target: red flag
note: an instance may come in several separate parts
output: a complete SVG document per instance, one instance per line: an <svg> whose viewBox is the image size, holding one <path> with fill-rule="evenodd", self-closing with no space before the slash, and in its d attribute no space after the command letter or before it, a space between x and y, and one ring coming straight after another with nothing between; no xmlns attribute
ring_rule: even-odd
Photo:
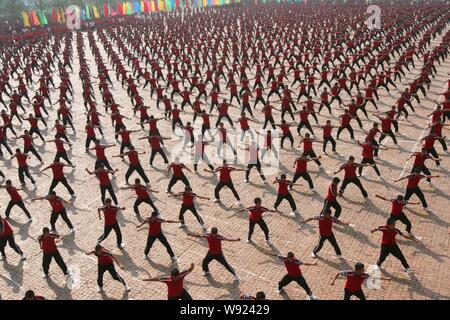
<svg viewBox="0 0 450 320"><path fill-rule="evenodd" d="M122 4L118 3L117 6L117 14L121 16L124 15L123 8Z"/></svg>
<svg viewBox="0 0 450 320"><path fill-rule="evenodd" d="M104 17L108 17L109 15L108 4L105 3L103 7Z"/></svg>
<svg viewBox="0 0 450 320"><path fill-rule="evenodd" d="M58 18L55 8L53 8L52 11L52 24L54 24L58 23Z"/></svg>

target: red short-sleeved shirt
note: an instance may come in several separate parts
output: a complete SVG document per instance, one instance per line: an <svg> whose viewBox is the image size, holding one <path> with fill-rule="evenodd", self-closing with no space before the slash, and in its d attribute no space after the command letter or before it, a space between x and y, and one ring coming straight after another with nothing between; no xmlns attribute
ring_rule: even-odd
<svg viewBox="0 0 450 320"><path fill-rule="evenodd" d="M1 228L0 231L0 238L6 238L12 235L13 235L13 231L6 219L1 219L3 226L2 230Z"/></svg>
<svg viewBox="0 0 450 320"><path fill-rule="evenodd" d="M149 229L149 235L151 236L155 236L159 235L162 231L161 224L164 220L158 217L154 218L153 217L148 219Z"/></svg>
<svg viewBox="0 0 450 320"><path fill-rule="evenodd" d="M40 235L39 240L40 243L44 254L47 254L52 253L57 251L56 242L55 244L55 239L57 239L57 236L52 234L50 234L47 236Z"/></svg>
<svg viewBox="0 0 450 320"><path fill-rule="evenodd" d="M136 194L139 199L147 199L149 196L147 190L148 189L144 186L140 185L138 186L134 186L133 188Z"/></svg>
<svg viewBox="0 0 450 320"><path fill-rule="evenodd" d="M16 155L18 163L18 164L20 168L24 168L27 167L27 161L28 155L26 154L18 154Z"/></svg>
<svg viewBox="0 0 450 320"><path fill-rule="evenodd" d="M108 208L106 206L103 210L103 212L105 219L105 226L110 226L114 225L118 223L117 218L118 208L114 206L112 206Z"/></svg>
<svg viewBox="0 0 450 320"><path fill-rule="evenodd" d="M278 194L283 195L289 194L288 193L288 188L291 184L291 181L286 180L282 181L283 180L279 180L278 183Z"/></svg>
<svg viewBox="0 0 450 320"><path fill-rule="evenodd" d="M212 235L210 234L206 234L208 235L202 236L207 239L209 247L209 253L213 255L217 255L222 253L221 242L224 238L223 236L217 235L216 237L212 237Z"/></svg>
<svg viewBox="0 0 450 320"><path fill-rule="evenodd" d="M52 171L54 178L55 179L60 179L64 178L64 171L63 173L64 164L60 163L54 163L50 165L50 167Z"/></svg>
<svg viewBox="0 0 450 320"><path fill-rule="evenodd" d="M175 281L170 277L166 277L160 278L160 281L166 284L168 288L168 297L171 298L176 298L181 296L185 290L183 284L184 278L187 274L187 272L181 272L177 280Z"/></svg>
<svg viewBox="0 0 450 320"><path fill-rule="evenodd" d="M110 172L105 170L103 171L97 171L96 175L99 180L101 186L106 186L110 184L109 173Z"/></svg>
<svg viewBox="0 0 450 320"><path fill-rule="evenodd" d="M265 208L261 207L254 207L249 210L249 220L253 222L257 222L261 220L262 220L262 214L267 211Z"/></svg>
<svg viewBox="0 0 450 320"><path fill-rule="evenodd" d="M358 275L353 271L344 271L340 273L342 274L340 275L345 276L347 277L345 285L345 289L349 291L350 292L356 292L361 290L361 287L365 280L369 278L369 275L365 273Z"/></svg>
<svg viewBox="0 0 450 320"><path fill-rule="evenodd" d="M297 277L302 275L301 268L300 270L300 265L302 265L302 261L301 261L297 259L292 259L290 262L289 259L287 257L279 256L278 257L279 259L284 262L288 275L293 277Z"/></svg>
<svg viewBox="0 0 450 320"><path fill-rule="evenodd" d="M104 251L100 254L95 253L98 259L98 265L107 266L108 266L114 263L114 260L112 259L112 255L111 253L107 251Z"/></svg>
<svg viewBox="0 0 450 320"><path fill-rule="evenodd" d="M408 179L407 185L407 189L413 189L418 188L418 185L420 181L422 178L422 176L418 175L420 176L410 176Z"/></svg>
<svg viewBox="0 0 450 320"><path fill-rule="evenodd" d="M302 173L307 171L307 163L308 163L307 159L298 158L297 160L296 158L296 167L295 172L298 173Z"/></svg>
<svg viewBox="0 0 450 320"><path fill-rule="evenodd" d="M377 229L382 232L382 237L381 244L384 245L392 245L396 244L396 242L395 238L398 234L402 236L402 232L396 228L392 230L389 230L387 226L381 226Z"/></svg>
<svg viewBox="0 0 450 320"><path fill-rule="evenodd" d="M10 196L11 197L11 201L15 202L23 200L22 199L22 198L18 192L16 188L12 187L8 188L7 186L6 190Z"/></svg>
<svg viewBox="0 0 450 320"><path fill-rule="evenodd" d="M51 206L52 210L52 212L58 213L62 212L65 208L63 202L57 197L53 199L48 199L49 202Z"/></svg>

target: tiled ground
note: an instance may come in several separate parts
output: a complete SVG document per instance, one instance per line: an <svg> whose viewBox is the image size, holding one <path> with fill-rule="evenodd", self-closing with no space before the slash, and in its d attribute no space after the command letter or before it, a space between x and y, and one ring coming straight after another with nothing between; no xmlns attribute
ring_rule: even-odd
<svg viewBox="0 0 450 320"><path fill-rule="evenodd" d="M77 131L72 137L75 146L69 154L78 167L67 175L78 196L74 206L68 208L69 216L77 226L77 232L66 237L59 246L62 255L75 274L76 283L68 285L58 267L53 262L49 281L41 278L41 253L36 239L43 227L48 225L50 212L48 202L30 203L30 198L47 193L51 177L49 172L38 176L39 165L35 158L31 161L32 171L38 182L38 190L22 193L35 220L29 225L20 211L14 211L12 225L16 233L16 240L29 257L25 264L8 248L9 261L0 263L0 293L3 299L19 299L28 288L50 299L166 299L166 288L164 284L142 282L140 278L168 273L171 268L170 260L164 248L158 242L152 249L149 262L142 259L146 238L146 231L137 232L135 226L139 222L132 211L134 191L118 191L119 203L127 208L119 219L127 248L121 251L115 247L115 235L111 234L105 243L125 266L125 270L119 272L133 289L129 294L124 293L122 286L105 275L105 293L96 293L96 261L82 253L92 249L102 231L102 222L97 219L96 208L101 205L97 179L86 174L85 167L93 168L94 158L84 152L84 109L79 95L78 60L74 58L74 70L71 79L75 88L74 114ZM233 283L233 278L219 265L211 263L212 278L202 277L200 265L208 247L204 241L188 237L185 231L172 224L164 226L165 233L180 261L179 266L186 269L192 261L197 267L187 278L186 283L194 299L237 299L241 293L252 293L264 289L269 299L306 299L306 295L297 285L291 284L284 295L276 294L276 284L285 273L284 266L265 253L294 251L302 260L311 262L310 253L318 238L317 227L314 223L300 226L301 219L317 215L322 207L323 199L334 170L351 154L359 159L361 150L344 132L338 144L338 155L324 156L322 160L325 170L320 172L314 163L310 165L317 193L313 193L305 186L295 188L294 195L301 217L290 218L287 203L281 205L282 214L269 214L265 219L269 227L274 247L270 248L265 242L261 231L256 227L253 245L242 242L224 243L224 254L242 278L241 284ZM337 271L350 268L357 260L373 266L379 253L380 233L370 234L370 229L382 225L388 216L390 205L375 198L376 193L389 197L405 192L405 183L391 182L410 171L412 163L405 160L411 152L419 149L418 141L425 132L428 120L426 116L434 107L432 100L441 98L450 65L448 59L442 66L438 66L439 73L434 81L428 97L416 106L417 112L410 117L410 123L401 123L400 148L395 148L389 139L384 140L389 150L381 152L378 164L385 181L378 181L374 172L369 169L362 181L371 196L366 201L355 187L350 186L340 201L343 207L341 219L355 224L355 228L336 227L335 234L347 260L339 261L327 243L321 252L317 267L303 267L304 275L318 299L341 299L343 280L338 280L335 286L330 286L331 279ZM424 239L425 246L402 240L398 241L416 276L412 279L403 273L400 263L391 256L384 265L384 274L393 278L390 282L383 282L381 290L366 290L367 299L448 299L450 295L449 229L450 217L445 207L450 204L449 163L449 156L438 146L443 162L439 168L430 163L431 172L442 175L432 186L422 185L433 213L427 213L418 206L406 211L412 222L414 233ZM233 215L237 208L232 193L224 189L221 194L223 206L202 200L197 206L208 227L217 226L224 236L245 238L248 230L246 214ZM165 218L177 219L180 204L167 196L165 192L168 182L164 165L158 157L154 168L149 167L147 154L141 160L151 180L152 188L161 191L155 195L157 205ZM249 185L244 183L244 172L233 173L234 183L245 205L251 205L254 197L262 197L264 205L272 207L277 191L270 184L264 185L254 171ZM195 192L212 198L216 179L209 173L201 172L198 176L187 174ZM296 149L282 150L280 171L293 175L293 159L301 153ZM124 175L127 165L111 155L118 154L118 146L107 152L113 167L120 170L115 181L117 188L124 185ZM390 95L381 90L380 109L386 111L400 94L394 90ZM125 90L117 83L112 93L121 105L130 108L130 102ZM2 158L3 171L18 185L15 163ZM108 118L103 121L106 142L114 143L113 131ZM47 164L53 157L53 144L48 144L39 148ZM139 90L155 115L161 114L149 96L149 90ZM188 230L196 232L202 231L190 213L186 215ZM135 134L133 141L139 150L148 150L146 142L136 140L142 134ZM170 123L162 121L160 125L163 135L170 136ZM0 193L2 213L9 197L3 189ZM255 127L262 127L262 114L257 114ZM63 234L69 231L60 220L57 227ZM188 112L182 116L184 122L192 120L192 114ZM365 133L356 128L356 137L363 140ZM135 118L125 123L132 128L137 127ZM66 189L57 188L58 193L67 199ZM328 118L328 113L318 116L321 124ZM231 109L232 117L238 118L238 109ZM416 69L407 75L408 80L418 73ZM141 209L144 217L150 213L147 207ZM170 140L166 145L168 150L176 143ZM364 120L365 131L373 124ZM182 191L182 185L177 184L173 191ZM86 38L87 58L91 55ZM126 116L134 116L130 110L125 110ZM55 119L55 108L51 113L51 120ZM99 43L105 62L107 57ZM320 153L320 144L315 148Z"/></svg>

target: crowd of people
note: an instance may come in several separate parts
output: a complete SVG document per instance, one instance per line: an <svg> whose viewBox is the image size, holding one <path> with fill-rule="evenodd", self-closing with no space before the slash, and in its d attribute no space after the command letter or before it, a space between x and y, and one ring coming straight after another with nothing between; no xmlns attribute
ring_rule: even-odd
<svg viewBox="0 0 450 320"><path fill-rule="evenodd" d="M299 219L299 203L308 203L308 196L293 194L292 190L305 181L311 191L325 194L322 210L313 217L299 220L301 224L316 223L320 237L310 256L315 260L328 239L339 259L345 259L333 231L333 225L352 225L345 221L346 211L338 201L346 191L349 198L356 198L352 184L360 190L362 197L391 203L390 218L369 232L381 232L380 253L376 265L379 269L390 254L398 259L408 275L413 276L412 268L396 240L399 236L420 243L404 210L407 205L421 205L426 210L430 210L421 188L422 180L430 182L439 176L425 163L428 159L441 166L441 153L446 152L445 121L450 119L449 80L427 120L414 118L427 131L420 141L421 148L410 155L414 162L396 182L407 181L404 193L387 197L365 188L361 176L372 169L383 183L388 183L383 176L383 166L378 160L388 149L384 143L389 140L397 147L400 133L429 94L430 85L442 85L443 66L449 54L448 5L436 2L412 5L398 2L392 5L382 4L383 22L381 30L366 26L365 4L334 5L330 3L242 5L225 6L185 13L162 13L146 18L129 17L111 20L100 27L85 32L47 31L31 37L4 39L1 47L0 98L2 123L0 127L1 186L11 199L0 217L0 254L4 261L15 251L23 261L34 252L24 252L16 242L11 220L19 219L22 210L29 223L38 223L43 229L33 250L41 250L43 276L48 279L53 259L70 282L72 274L57 246L64 237L61 228L70 233L83 232L65 208L84 201L77 189L99 185L98 215L105 229L85 253L98 259L98 292L104 291L104 275L106 271L129 292L130 287L115 268L124 266L104 244L114 230L117 248L125 250L119 215L126 209L122 203L124 190L135 191L134 211L137 229L148 227L148 239L143 248L143 258L148 259L156 239L165 247L173 265L170 275L141 279L150 282L163 282L168 286L168 299L193 299L182 283L184 278L195 269L192 263L186 271L179 268L177 256L163 230L166 223L179 225L189 237L205 239L209 246L202 264L203 276L210 276L209 263L217 261L239 282L239 266L231 266L223 253L222 242L239 242L244 235L222 234L220 220L214 225L202 218L197 202L214 202L221 206L225 187L231 191L239 207L234 214L248 213L247 243L252 243L256 225L262 230L268 246L273 246L265 213L280 213L287 201L293 219ZM316 262L305 262L291 251L269 254L285 265L286 275L277 283L278 294L293 281L303 288L310 299L325 298L315 296L303 273L303 266L317 266ZM370 277L363 262L356 262L353 270L341 270L331 282L332 286L340 276L346 279L343 297L365 299L362 284ZM97 178L98 184L90 180L75 188L67 171L80 173L80 163L73 159L72 148L82 143L90 166L81 170ZM268 189L272 183L277 189L276 198L239 194L233 182L237 178L249 183L260 179ZM343 139L361 150L361 154L347 154L347 160L338 168L324 168L321 158L348 148ZM275 159L287 167L293 167L284 156L293 149L301 152L293 164L294 172L278 172L276 177L267 173L267 158ZM181 203L178 217L163 211L153 194L165 192L167 198ZM28 207L24 195L34 201L48 201L51 213L49 223ZM316 190L316 180L309 172L310 164L330 173L328 190ZM167 170L167 190L153 190L154 173L163 167ZM216 184L206 178L203 190L194 190L192 181L204 178L198 171L218 176ZM202 233L187 231L185 226L191 222L190 211L202 229ZM260 291L256 295L242 294L242 299L260 300L274 295ZM111 157L127 161L127 171L120 170L110 163ZM387 94L395 98L395 105L385 107L379 94ZM52 172L49 190L44 190L42 172ZM28 290L24 299L45 299ZM123 177L125 186L117 188L114 180ZM138 148L138 140L147 140L147 148ZM173 142L182 147L176 152L168 147ZM112 131L117 142L104 139ZM398 221L405 225L406 232L399 230ZM60 216L67 227L57 226ZM260 177L250 174L254 166ZM29 165L37 160L38 169ZM319 144L323 154L316 154ZM397 159L399 166L407 159ZM293 126L299 136L293 137Z"/></svg>

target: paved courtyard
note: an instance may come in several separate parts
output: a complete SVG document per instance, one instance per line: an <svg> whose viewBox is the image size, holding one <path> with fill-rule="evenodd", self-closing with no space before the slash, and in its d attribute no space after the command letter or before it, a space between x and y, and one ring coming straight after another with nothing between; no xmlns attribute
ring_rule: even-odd
<svg viewBox="0 0 450 320"><path fill-rule="evenodd" d="M166 299L166 286L161 283L146 283L140 279L169 273L172 265L165 249L158 241L152 249L148 261L142 260L147 234L146 228L138 232L135 226L140 223L133 211L134 192L118 190L125 185L124 176L128 165L119 158L111 158L119 153L119 145L106 151L112 166L119 169L114 181L120 205L126 207L119 219L126 246L124 250L116 249L114 232L103 244L110 249L126 267L118 272L132 288L131 293L125 293L121 285L105 275L105 292L96 293L97 260L83 253L93 249L103 229L103 221L98 220L96 208L101 206L99 189L97 179L87 174L85 168L93 169L95 155L85 153L85 112L80 95L81 85L78 75L79 65L74 41L74 73L70 76L76 92L72 111L77 132L72 137L74 145L69 154L77 168L69 171L68 178L77 195L74 205L67 207L69 216L76 226L77 232L71 235L62 220L58 220L58 230L66 236L59 246L62 255L74 275L74 281L68 283L56 264L52 263L50 279L43 279L41 265L42 255L37 240L43 227L48 225L51 210L47 201L31 202L32 197L46 195L51 179L51 171L37 175L42 167L34 157L30 162L38 186L37 190L26 189L22 194L35 221L28 225L25 217L17 208L13 211L11 224L16 233L16 241L29 258L24 262L7 247L8 261L0 263L0 293L3 299L20 299L26 290L31 289L49 299ZM282 296L276 293L277 283L285 273L284 265L265 253L286 253L292 250L302 261L313 262L310 254L318 239L318 226L313 222L302 225L300 221L320 213L326 191L335 170L352 154L359 161L362 149L344 131L338 143L338 154L322 155L323 171L313 163L308 164L317 192L310 191L305 182L294 188L293 194L299 208L299 216L292 218L286 201L280 206L281 214L272 213L265 217L274 247L267 246L260 228L255 229L253 245L245 243L248 230L247 213L235 214L240 208L229 190L223 189L221 193L222 205L203 200L197 203L200 214L208 227L218 226L221 235L242 238L241 242L227 242L223 244L225 256L243 280L235 284L231 275L220 265L213 262L210 266L212 277L202 277L201 262L207 250L207 242L187 236L186 231L202 232L191 213L186 213L187 229L179 229L177 224L163 224L163 229L179 260L179 266L182 270L194 262L196 270L186 278L186 285L194 299L238 299L241 294L264 290L269 299L307 299L306 293L299 287L291 283ZM438 73L428 93L409 120L400 124L399 148L395 147L390 139L385 139L384 144L389 150L380 152L379 168L385 180L379 181L372 169L366 169L362 182L370 195L366 201L355 186L349 186L340 202L343 208L341 220L353 223L354 227L335 227L335 233L346 260L338 260L328 242L319 255L317 267L302 267L305 277L315 295L320 299L342 299L343 280L337 280L335 287L329 284L338 271L351 268L357 260L369 266L374 265L379 253L380 233L371 234L370 230L385 223L390 211L390 204L375 198L375 193L389 198L404 193L406 182L394 183L394 180L409 173L413 162L406 159L411 153L420 149L420 138L427 132L428 116L435 106L433 100L442 99L450 66L449 59L438 68ZM405 274L398 260L390 256L383 266L382 274L393 279L381 283L381 289L364 289L369 300L394 299L450 299L449 225L450 215L449 157L437 142L437 149L442 158L442 165L436 168L433 162L428 163L432 173L442 176L431 184L421 183L432 212L426 212L419 206L412 206L405 212L413 224L413 232L424 241L424 245L404 240L398 241L415 275L412 279ZM148 153L140 157L155 193L156 205L166 219L177 220L180 202L169 197L165 192L169 180L166 169L161 159L157 157L152 169L149 164ZM269 183L263 184L256 171L252 171L249 184L244 183L244 172L233 173L232 178L245 206L253 205L253 197L261 197L264 205L271 208L276 197L276 186L271 184L275 175L268 176ZM214 199L213 190L218 178L202 170L207 166L200 165L199 175L186 173L195 193ZM125 121L128 127L139 130L138 118L134 116L126 92L117 81L112 92L118 103L125 107L123 114L134 119ZM292 177L294 159L300 155L300 150L287 148L280 153L279 172ZM392 90L390 95L380 89L380 111L386 111L395 103L400 91ZM6 158L0 160L3 172L18 186L16 162ZM152 115L161 116L161 110L156 109L155 100L150 99L149 89L139 88ZM107 117L102 120L105 133L103 142L116 143L110 121ZM53 143L38 147L47 165L52 161L54 154ZM136 149L149 151L148 142L136 139L144 134L139 132L131 137ZM364 132L354 125L357 140L362 140L373 123L363 118ZM159 125L163 136L172 137L170 122L162 120ZM4 213L9 197L5 190L0 190L0 212ZM401 90L419 69L417 64L399 86ZM263 116L259 109L251 126L261 128ZM319 114L319 124L330 118L337 125L336 117L331 118L326 111ZM165 143L169 155L178 142L174 138ZM58 186L57 193L68 201L69 196L63 186ZM181 117L185 123L192 120L191 108ZM151 214L150 207L144 205L141 209L143 218ZM57 113L54 106L47 123L52 124ZM234 120L239 116L238 108L231 108L230 114ZM84 33L87 60L92 56ZM109 61L102 45L98 42L104 61ZM321 154L321 143L314 146L317 154ZM172 191L182 191L182 184L177 184ZM316 137L321 138L321 129L316 127ZM334 115L342 113L335 104ZM95 71L95 62L90 60L91 70ZM299 139L293 129L296 147ZM97 86L94 94L100 99ZM17 140L16 145L22 148L22 142ZM439 39L435 39L431 45L438 44ZM448 135L450 131L444 128L444 135ZM57 99L54 91L52 101Z"/></svg>

